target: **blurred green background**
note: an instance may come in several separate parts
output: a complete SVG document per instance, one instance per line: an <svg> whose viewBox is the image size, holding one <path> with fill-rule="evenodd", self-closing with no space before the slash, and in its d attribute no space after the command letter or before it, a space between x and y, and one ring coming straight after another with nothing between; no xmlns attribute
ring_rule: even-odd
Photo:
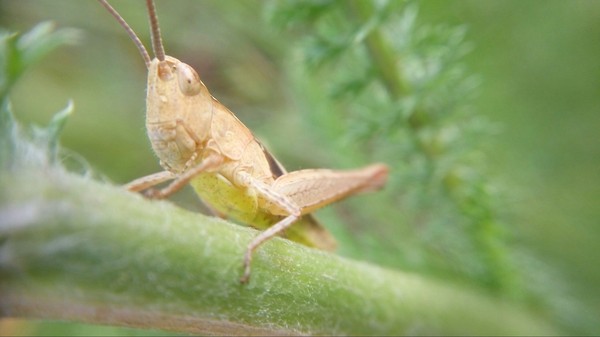
<svg viewBox="0 0 600 337"><path fill-rule="evenodd" d="M477 98L471 104L477 112L495 123L496 131L488 136L487 161L493 180L503 188L502 212L512 225L515 247L532 261L527 272L528 289L538 289L541 297L553 308L548 317L560 316L560 323L569 333L596 334L600 331L600 274L597 242L600 238L600 139L600 1L473 0L461 1L430 0L419 3L419 24L465 25L472 50L464 59L469 71L481 77ZM15 113L22 122L44 124L71 99L75 102L75 113L69 120L62 138L63 145L84 157L97 172L113 183L120 184L160 169L144 131L145 69L142 60L121 27L94 1L66 0L0 0L0 26L16 31L26 31L38 22L52 19L59 27L76 27L83 33L77 45L60 48L27 73L11 95ZM292 91L286 69L298 41L267 23L263 1L180 1L158 1L157 5L167 52L193 66L216 97L238 115L290 170L317 166L342 167L327 154L328 150L310 124L302 121L302 111L297 110L301 97ZM383 262L396 259L363 240L346 239L349 233L336 228L348 220L338 219L345 206L323 211L322 218L335 224L332 231L341 233L341 254L394 267L403 266L419 271L411 262ZM115 1L115 6L145 42L150 40L142 1ZM0 322L3 333L56 334L56 325ZM186 191L173 198L185 207L200 210L191 191ZM60 333L87 334L95 330L64 325ZM403 236L395 239L397 245L403 245ZM96 334L110 333L114 330L97 330Z"/></svg>

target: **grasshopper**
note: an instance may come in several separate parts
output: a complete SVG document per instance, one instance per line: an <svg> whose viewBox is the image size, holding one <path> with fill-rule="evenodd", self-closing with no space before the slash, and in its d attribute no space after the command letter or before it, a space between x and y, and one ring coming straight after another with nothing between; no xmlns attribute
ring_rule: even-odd
<svg viewBox="0 0 600 337"><path fill-rule="evenodd" d="M202 200L218 215L231 218L259 229L265 229L248 244L243 261L243 274L239 282L245 283L250 280L252 253L262 244L275 236L279 235L308 246L328 250L335 249L335 241L310 213L326 205L351 195L381 188L386 183L388 168L383 164L376 164L353 170L306 169L288 173L232 112L212 96L193 67L165 54L153 0L146 1L151 28L151 36L155 58L151 59L143 44L126 22L105 0L98 0L120 23L135 43L145 61L148 71L146 110L146 125L148 137L164 171L134 180L125 186L130 191L143 192L150 198L166 198L189 183ZM159 190L152 187L171 180L167 186Z"/></svg>

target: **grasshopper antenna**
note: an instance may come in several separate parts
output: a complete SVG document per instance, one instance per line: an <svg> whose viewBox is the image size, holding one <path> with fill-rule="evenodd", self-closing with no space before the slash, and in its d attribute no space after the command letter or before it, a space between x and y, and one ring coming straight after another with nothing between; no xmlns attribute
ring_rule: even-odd
<svg viewBox="0 0 600 337"><path fill-rule="evenodd" d="M143 58L147 68L149 68L151 61L149 54L141 41L132 29L118 12L105 0L98 0L102 6L106 8L109 13L113 16L126 31L138 49L140 53Z"/></svg>
<svg viewBox="0 0 600 337"><path fill-rule="evenodd" d="M150 22L151 28L152 42L154 53L156 57L159 61L165 61L165 53L160 32L157 15L156 12L154 2L153 0L146 0Z"/></svg>

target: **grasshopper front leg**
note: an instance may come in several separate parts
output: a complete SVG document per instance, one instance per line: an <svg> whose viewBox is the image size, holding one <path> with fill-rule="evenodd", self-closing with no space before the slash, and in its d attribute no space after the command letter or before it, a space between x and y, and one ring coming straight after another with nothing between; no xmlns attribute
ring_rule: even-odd
<svg viewBox="0 0 600 337"><path fill-rule="evenodd" d="M160 190L152 190L148 193L148 197L155 199L162 199L167 197L178 191L188 183L195 177L204 172L212 171L218 168L223 162L223 158L220 154L212 153L206 157L198 164L177 177L175 180L166 187Z"/></svg>
<svg viewBox="0 0 600 337"><path fill-rule="evenodd" d="M215 153L204 158L200 163L186 171L183 174L177 175L169 171L160 172L139 178L125 185L128 190L134 192L146 191L145 195L150 198L155 199L162 199L167 197L178 191L188 183L192 179L201 173L213 170L221 165L223 161L223 157ZM174 180L166 187L159 190L147 190L148 189L152 187L168 180Z"/></svg>
<svg viewBox="0 0 600 337"><path fill-rule="evenodd" d="M297 171L285 174L279 177L271 187L255 179L248 174L242 174L238 177L247 187L255 190L258 196L268 201L267 210L273 214L286 216L284 218L258 235L248 246L244 258L244 273L239 282L244 283L248 282L250 276L252 255L255 250L263 243L284 231L302 216L348 196L381 188L385 184L388 170L387 166L380 164L375 164L361 169L344 171L337 171L325 169L314 169Z"/></svg>

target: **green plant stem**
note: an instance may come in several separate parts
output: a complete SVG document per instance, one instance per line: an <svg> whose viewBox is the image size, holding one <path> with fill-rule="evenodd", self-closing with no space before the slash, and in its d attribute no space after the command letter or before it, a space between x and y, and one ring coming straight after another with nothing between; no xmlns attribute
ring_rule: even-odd
<svg viewBox="0 0 600 337"><path fill-rule="evenodd" d="M377 28L373 28L366 37L364 41L369 55L373 62L372 62L387 91L391 98L395 100L400 98L408 93L408 88L402 79L402 76L397 65L398 59L397 55L385 40L381 31ZM344 3L352 16L361 23L365 23L374 17L375 10L371 1L361 0L347 1Z"/></svg>
<svg viewBox="0 0 600 337"><path fill-rule="evenodd" d="M398 55L384 36L380 29L376 27L370 30L364 41L367 53L373 66L376 70L383 85L392 101L396 101L410 93L410 85L405 81L398 65ZM408 117L408 124L411 138L417 147L422 151L431 171L433 170L433 163L435 155L430 146L418 137L418 132L421 127L427 123L426 112L419 107ZM359 26L364 25L375 17L375 9L372 1L368 0L345 1L344 3L349 13L359 24Z"/></svg>
<svg viewBox="0 0 600 337"><path fill-rule="evenodd" d="M554 332L551 326L528 311L508 302L453 285L440 283L415 275L387 270L304 247L283 239L272 240L258 250L254 258L252 279L248 285L239 285L243 252L256 231L181 209L166 201L150 201L120 188L103 184L53 168L0 172L0 284L0 314L5 317L46 318L197 333L238 335L257 334L547 334Z"/></svg>

